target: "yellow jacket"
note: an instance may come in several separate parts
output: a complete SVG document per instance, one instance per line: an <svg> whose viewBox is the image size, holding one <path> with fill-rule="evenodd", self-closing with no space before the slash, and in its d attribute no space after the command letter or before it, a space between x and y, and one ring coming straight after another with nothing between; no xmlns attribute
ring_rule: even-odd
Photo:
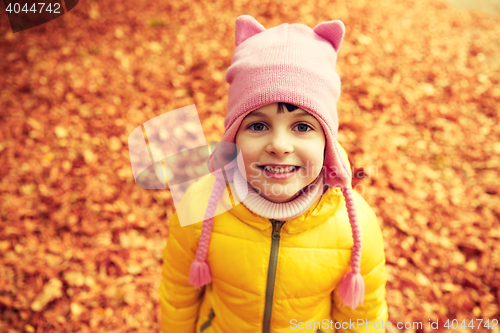
<svg viewBox="0 0 500 333"><path fill-rule="evenodd" d="M163 254L162 280L160 286L161 328L163 333L268 333L280 333L301 331L312 332L383 332L388 316L385 294L386 277L384 248L382 234L373 211L357 191L353 191L362 235L362 248L361 271L365 284L365 294L364 303L354 310L340 306L340 298L336 293L336 289L349 268L353 241L344 198L339 188L330 188L303 215L287 221L277 230L273 241L273 223L269 219L256 215L241 204L215 217L207 259L211 270L212 282L198 291L188 283L190 267L195 256L203 222L181 227L176 212L171 219L167 244ZM200 188L211 188L216 179L209 174L191 186L186 193L179 208L189 212L202 222L210 192L205 191L203 200L190 200L194 193L200 194ZM226 191L219 203L218 210L231 206L231 201ZM265 295L269 285L274 293ZM276 271L274 280L269 272ZM348 155L340 149L346 161ZM271 256L271 247L276 255Z"/></svg>

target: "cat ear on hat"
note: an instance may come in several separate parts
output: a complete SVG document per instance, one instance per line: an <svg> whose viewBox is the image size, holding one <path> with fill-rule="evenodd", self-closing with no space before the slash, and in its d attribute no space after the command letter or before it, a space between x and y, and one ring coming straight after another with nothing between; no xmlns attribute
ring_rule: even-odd
<svg viewBox="0 0 500 333"><path fill-rule="evenodd" d="M339 20L335 20L331 21L327 21L319 24L312 30L317 34L330 42L334 48L336 52L338 52L342 44L345 33L345 26L343 22Z"/></svg>
<svg viewBox="0 0 500 333"><path fill-rule="evenodd" d="M236 46L237 46L247 39L257 34L266 30L266 28L254 18L249 15L242 15L237 18L236 22L235 31L235 42Z"/></svg>

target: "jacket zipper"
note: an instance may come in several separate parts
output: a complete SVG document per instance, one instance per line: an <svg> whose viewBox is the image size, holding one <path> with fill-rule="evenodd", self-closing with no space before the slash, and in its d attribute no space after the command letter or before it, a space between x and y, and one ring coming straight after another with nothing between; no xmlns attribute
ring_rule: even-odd
<svg viewBox="0 0 500 333"><path fill-rule="evenodd" d="M200 332L202 332L207 328L210 326L211 326L211 322L215 315L213 309L211 309L209 315L208 314L208 319L200 328Z"/></svg>
<svg viewBox="0 0 500 333"><path fill-rule="evenodd" d="M268 272L266 291L265 307L263 325L263 333L270 333L270 323L272 311L272 306L276 274L278 257L280 240L280 232L282 225L287 221L278 221L273 219L269 219L273 226L272 239Z"/></svg>

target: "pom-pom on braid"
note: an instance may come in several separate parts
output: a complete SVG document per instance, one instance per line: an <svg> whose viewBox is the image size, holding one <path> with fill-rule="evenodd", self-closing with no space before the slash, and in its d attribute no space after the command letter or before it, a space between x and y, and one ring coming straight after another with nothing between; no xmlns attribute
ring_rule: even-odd
<svg viewBox="0 0 500 333"><path fill-rule="evenodd" d="M200 288L205 285L211 282L211 275L210 268L206 260L210 241L213 222L213 217L218 203L223 193L226 183L223 178L217 177L214 184L214 187L211 194L205 214L205 218L203 222L202 228L195 259L192 263L188 282L196 288Z"/></svg>
<svg viewBox="0 0 500 333"><path fill-rule="evenodd" d="M344 196L349 219L351 225L353 240L353 245L351 257L351 271L347 273L340 285L340 286L337 292L340 296L344 305L350 307L354 310L359 304L363 304L364 299L365 287L364 281L362 275L360 274L362 241L360 228L357 217L353 196L350 187L343 187L342 192Z"/></svg>

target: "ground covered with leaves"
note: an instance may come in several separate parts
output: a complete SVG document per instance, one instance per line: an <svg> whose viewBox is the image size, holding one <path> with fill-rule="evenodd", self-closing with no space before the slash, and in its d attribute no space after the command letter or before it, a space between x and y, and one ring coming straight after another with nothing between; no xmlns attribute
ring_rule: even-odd
<svg viewBox="0 0 500 333"><path fill-rule="evenodd" d="M268 1L105 1L83 0L65 16L38 27L13 35L5 15L0 15L0 217L0 332L155 332L159 330L159 285L161 278L162 254L174 205L168 191L143 190L134 183L127 143L129 133L149 119L184 106L196 104L207 141L217 141L222 136L228 86L223 79L234 49L234 21L239 14L251 14L267 28L283 23L303 23L313 27L324 20L341 19L347 27L337 67L342 80L343 93L338 107L340 122L339 142L344 146L355 169L354 184L377 213L385 239L388 275L387 296L391 323L423 322L423 327L402 329L408 332L429 332L428 321L439 321L439 331L486 332L485 321L492 327L499 318L500 280L500 139L500 17L451 7L441 0ZM443 327L449 318L450 328Z"/></svg>

